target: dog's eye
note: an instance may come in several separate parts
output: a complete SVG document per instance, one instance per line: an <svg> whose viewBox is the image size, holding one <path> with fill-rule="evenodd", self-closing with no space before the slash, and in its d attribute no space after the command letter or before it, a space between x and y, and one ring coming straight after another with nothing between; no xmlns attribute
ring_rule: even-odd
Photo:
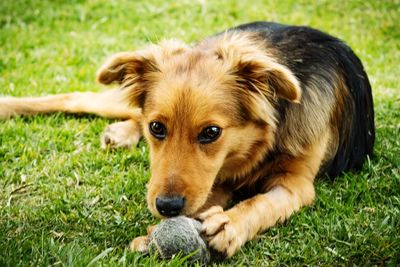
<svg viewBox="0 0 400 267"><path fill-rule="evenodd" d="M149 126L150 133L155 137L160 140L164 139L166 136L166 128L162 123L157 121L154 121L150 123Z"/></svg>
<svg viewBox="0 0 400 267"><path fill-rule="evenodd" d="M198 140L201 144L205 144L210 143L216 140L221 134L222 129L217 126L210 126L203 129L198 136Z"/></svg>

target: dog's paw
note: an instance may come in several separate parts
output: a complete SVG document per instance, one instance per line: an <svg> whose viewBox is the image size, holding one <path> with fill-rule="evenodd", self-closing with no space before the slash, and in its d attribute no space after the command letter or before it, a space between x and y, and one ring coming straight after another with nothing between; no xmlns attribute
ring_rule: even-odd
<svg viewBox="0 0 400 267"><path fill-rule="evenodd" d="M130 244L130 250L133 251L137 252L146 253L148 252L149 238L149 237L152 233L156 227L158 225L151 225L147 227L147 235L144 236L140 236L133 239Z"/></svg>
<svg viewBox="0 0 400 267"><path fill-rule="evenodd" d="M148 246L149 242L148 240L148 236L140 236L133 239L130 244L130 250L136 252L147 253L148 251Z"/></svg>
<svg viewBox="0 0 400 267"><path fill-rule="evenodd" d="M134 146L138 143L141 136L141 132L138 123L129 120L127 121L117 122L107 126L101 137L101 146L103 149L110 148L130 148Z"/></svg>
<svg viewBox="0 0 400 267"><path fill-rule="evenodd" d="M235 254L240 248L242 244L242 242L240 238L240 234L237 230L237 228L234 223L228 215L228 214L223 211L222 207L218 206L214 206L199 215L198 218L203 222L202 227L202 233L206 238L210 247L225 255L228 258Z"/></svg>

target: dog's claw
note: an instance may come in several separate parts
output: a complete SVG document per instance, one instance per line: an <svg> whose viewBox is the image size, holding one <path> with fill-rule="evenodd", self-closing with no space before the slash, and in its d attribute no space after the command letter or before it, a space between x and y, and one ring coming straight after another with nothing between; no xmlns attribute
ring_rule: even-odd
<svg viewBox="0 0 400 267"><path fill-rule="evenodd" d="M109 145L111 141L111 140L106 134L104 137L104 143L107 145Z"/></svg>

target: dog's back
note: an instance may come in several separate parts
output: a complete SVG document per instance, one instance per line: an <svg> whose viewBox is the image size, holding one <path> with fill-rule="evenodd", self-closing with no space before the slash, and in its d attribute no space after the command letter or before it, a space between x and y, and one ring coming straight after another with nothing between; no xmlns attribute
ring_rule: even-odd
<svg viewBox="0 0 400 267"><path fill-rule="evenodd" d="M325 126L320 120L329 120L329 124L335 136L331 143L332 155L321 168L321 173L326 173L333 178L345 170L360 169L367 155L371 155L375 138L374 115L371 88L368 78L360 61L351 49L340 40L325 33L308 27L290 26L268 22L254 22L231 29L231 31L249 31L256 32L265 40L266 48L274 53L277 61L290 69L300 82L302 91L302 107L290 104L288 101L280 99L276 108L279 112L278 127L281 132L278 136L286 136L293 140L281 140L278 153L297 148L310 141L309 137L315 135L315 131L322 131ZM313 114L318 114L313 119ZM321 108L321 104L326 106Z"/></svg>

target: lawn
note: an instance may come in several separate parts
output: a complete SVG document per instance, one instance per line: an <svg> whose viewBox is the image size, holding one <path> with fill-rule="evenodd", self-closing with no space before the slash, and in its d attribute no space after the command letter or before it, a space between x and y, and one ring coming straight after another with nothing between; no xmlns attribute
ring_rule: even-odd
<svg viewBox="0 0 400 267"><path fill-rule="evenodd" d="M372 84L375 104L377 136L374 157L366 162L360 173L345 173L334 181L323 179L317 181L317 198L314 205L303 209L286 222L275 227L248 244L232 258L216 265L225 266L310 265L314 266L345 265L369 266L374 265L400 266L400 30L399 26L400 4L398 0L338 1L334 0L246 1L226 1L186 0L182 1L76 0L0 0L0 95L18 96L105 89L94 81L96 70L107 56L116 52L136 49L165 38L176 38L190 43L234 25L255 20L271 20L283 23L314 26L343 39L354 49L363 62ZM183 261L178 258L168 262L159 262L153 258L130 252L127 247L131 238L145 233L146 225L157 222L146 209L145 196L145 185L149 175L148 148L143 141L133 150L104 151L100 149L99 135L110 121L92 116L77 116L55 114L47 116L21 117L0 121L0 266L133 266L180 265Z"/></svg>

